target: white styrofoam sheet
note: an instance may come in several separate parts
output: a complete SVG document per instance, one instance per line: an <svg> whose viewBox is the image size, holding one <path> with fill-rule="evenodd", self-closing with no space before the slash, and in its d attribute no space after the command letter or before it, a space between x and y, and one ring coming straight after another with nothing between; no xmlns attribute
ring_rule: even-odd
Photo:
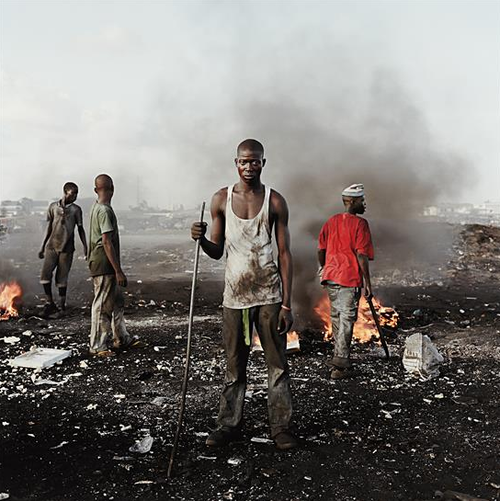
<svg viewBox="0 0 500 501"><path fill-rule="evenodd" d="M42 348L38 347L30 351L19 356L14 359L10 360L10 365L17 367L38 368L44 368L49 367L62 360L71 356L71 350L66 350L47 348Z"/></svg>

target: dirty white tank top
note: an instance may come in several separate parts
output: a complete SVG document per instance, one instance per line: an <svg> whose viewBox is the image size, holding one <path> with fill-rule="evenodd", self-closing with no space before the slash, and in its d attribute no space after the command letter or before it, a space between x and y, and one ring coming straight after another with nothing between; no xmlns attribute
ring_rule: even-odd
<svg viewBox="0 0 500 501"><path fill-rule="evenodd" d="M227 188L225 236L226 264L225 275L225 285L223 303L224 307L235 309L242 309L281 302L281 281L277 265L273 258L272 240L269 219L269 210L271 189L265 185L265 195L263 204L257 216L251 219L241 219L233 212L232 205L233 186Z"/></svg>

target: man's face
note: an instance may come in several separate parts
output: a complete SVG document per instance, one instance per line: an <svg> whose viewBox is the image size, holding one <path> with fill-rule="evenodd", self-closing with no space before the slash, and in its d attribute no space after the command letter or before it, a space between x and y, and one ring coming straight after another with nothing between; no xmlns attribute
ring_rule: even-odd
<svg viewBox="0 0 500 501"><path fill-rule="evenodd" d="M366 201L364 196L362 197L356 197L354 200L354 206L356 210L355 213L358 214L364 214L366 210Z"/></svg>
<svg viewBox="0 0 500 501"><path fill-rule="evenodd" d="M249 150L243 150L238 152L238 157L234 160L237 167L240 178L245 182L250 183L256 179L260 179L261 172L266 162L263 156L262 152L258 152Z"/></svg>
<svg viewBox="0 0 500 501"><path fill-rule="evenodd" d="M77 198L78 194L78 190L76 189L69 189L69 190L65 192L65 200L66 204L69 204L75 202Z"/></svg>

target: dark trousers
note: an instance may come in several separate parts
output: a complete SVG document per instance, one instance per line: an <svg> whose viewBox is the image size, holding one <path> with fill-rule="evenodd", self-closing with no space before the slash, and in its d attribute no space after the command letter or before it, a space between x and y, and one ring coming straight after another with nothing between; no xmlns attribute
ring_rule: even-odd
<svg viewBox="0 0 500 501"><path fill-rule="evenodd" d="M292 414L292 405L289 374L286 358L286 335L278 335L278 317L281 307L279 303L250 308L250 332L252 332L252 324L256 327L264 353L268 369L268 409L271 432L272 437L289 428ZM247 377L246 370L250 348L245 342L242 318L242 310L224 308L223 315L223 338L227 361L227 366L223 390L221 395L218 419L218 425L220 429L229 430L241 429Z"/></svg>

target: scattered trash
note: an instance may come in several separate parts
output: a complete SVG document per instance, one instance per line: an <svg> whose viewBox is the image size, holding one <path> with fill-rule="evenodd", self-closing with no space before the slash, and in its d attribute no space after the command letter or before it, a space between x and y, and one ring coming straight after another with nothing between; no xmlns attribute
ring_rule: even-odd
<svg viewBox="0 0 500 501"><path fill-rule="evenodd" d="M252 437L250 441L256 443L273 443L273 440L266 438L256 437Z"/></svg>
<svg viewBox="0 0 500 501"><path fill-rule="evenodd" d="M59 386L65 384L68 380L69 379L65 379L61 381L56 381L47 379L37 378L34 374L30 377L35 385L52 385Z"/></svg>
<svg viewBox="0 0 500 501"><path fill-rule="evenodd" d="M207 432L195 432L195 436L200 437L206 437L210 434Z"/></svg>
<svg viewBox="0 0 500 501"><path fill-rule="evenodd" d="M40 368L47 368L62 360L71 356L72 352L71 350L66 350L47 348L37 348L35 347L28 352L21 355L10 361L10 364L15 367Z"/></svg>
<svg viewBox="0 0 500 501"><path fill-rule="evenodd" d="M417 333L410 336L406 339L405 349L403 357L403 367L411 374L426 379L430 379L439 376L439 365L445 360L433 344L429 337L420 333Z"/></svg>
<svg viewBox="0 0 500 501"><path fill-rule="evenodd" d="M86 408L86 410L95 410L98 406L98 404L89 404Z"/></svg>
<svg viewBox="0 0 500 501"><path fill-rule="evenodd" d="M155 482L151 480L142 480L135 482L134 485L141 485L150 484L154 484Z"/></svg>
<svg viewBox="0 0 500 501"><path fill-rule="evenodd" d="M3 341L8 344L14 344L20 341L20 338L15 336L10 336L3 338Z"/></svg>
<svg viewBox="0 0 500 501"><path fill-rule="evenodd" d="M214 457L208 456L200 455L196 458L198 459L207 460L216 460L217 458L218 457Z"/></svg>
<svg viewBox="0 0 500 501"><path fill-rule="evenodd" d="M447 490L442 493L441 499L444 501L488 501L488 500L481 498L480 498L466 494L454 491Z"/></svg>
<svg viewBox="0 0 500 501"><path fill-rule="evenodd" d="M241 464L242 460L239 458L229 458L227 461L228 464L233 466L237 466L237 465Z"/></svg>
<svg viewBox="0 0 500 501"><path fill-rule="evenodd" d="M10 498L10 494L6 493L0 493L0 500L5 500Z"/></svg>
<svg viewBox="0 0 500 501"><path fill-rule="evenodd" d="M168 397L156 397L152 400L151 404L160 407L164 405L168 399L166 398Z"/></svg>
<svg viewBox="0 0 500 501"><path fill-rule="evenodd" d="M154 438L149 435L146 435L142 440L138 440L134 445L129 448L129 451L137 453L144 454L150 451L154 440Z"/></svg>
<svg viewBox="0 0 500 501"><path fill-rule="evenodd" d="M131 425L124 425L120 424L120 431L122 432L127 431L133 428L132 427Z"/></svg>
<svg viewBox="0 0 500 501"><path fill-rule="evenodd" d="M62 442L58 445L50 448L52 450L58 449L63 447L65 445L69 443L70 442L64 441Z"/></svg>
<svg viewBox="0 0 500 501"><path fill-rule="evenodd" d="M32 332L31 330L27 330L23 332L22 335L29 337L31 337L33 333Z"/></svg>
<svg viewBox="0 0 500 501"><path fill-rule="evenodd" d="M86 361L85 360L81 360L83 361L80 361L79 366L82 368L88 368L88 365Z"/></svg>

